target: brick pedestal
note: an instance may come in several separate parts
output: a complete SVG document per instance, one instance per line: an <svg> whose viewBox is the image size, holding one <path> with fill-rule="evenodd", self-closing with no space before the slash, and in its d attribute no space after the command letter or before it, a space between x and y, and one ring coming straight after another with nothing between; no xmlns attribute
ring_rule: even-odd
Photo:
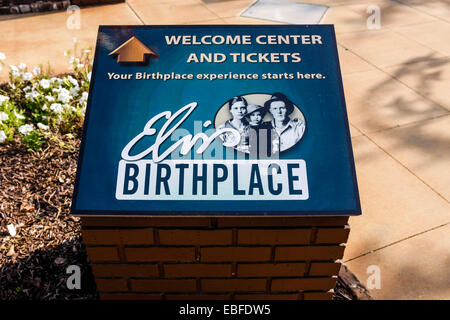
<svg viewBox="0 0 450 320"><path fill-rule="evenodd" d="M147 218L82 217L82 233L101 299L295 299L331 299L340 265L336 260L342 259L349 232L348 217L319 217L265 218L261 217L239 218Z"/></svg>

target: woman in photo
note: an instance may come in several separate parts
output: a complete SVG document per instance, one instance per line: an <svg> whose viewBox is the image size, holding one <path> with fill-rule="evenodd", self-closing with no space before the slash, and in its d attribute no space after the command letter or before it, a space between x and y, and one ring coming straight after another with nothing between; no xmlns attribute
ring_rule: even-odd
<svg viewBox="0 0 450 320"><path fill-rule="evenodd" d="M232 116L232 119L228 120L217 129L227 128L231 128L238 131L240 135L240 141L235 141L235 136L231 133L225 133L221 135L222 142L231 143L236 143L238 144L234 147L239 151L248 153L249 143L249 124L245 117L247 113L247 108L248 104L245 98L241 96L234 97L228 102L229 110Z"/></svg>
<svg viewBox="0 0 450 320"><path fill-rule="evenodd" d="M283 93L274 93L269 100L265 102L264 106L268 112L272 115L273 119L274 120L264 123L274 130L279 138L279 148L280 152L287 150L298 142L303 136L305 129L305 123L302 119L296 118L292 119L288 116L294 111L294 105ZM271 143L274 144L275 140Z"/></svg>

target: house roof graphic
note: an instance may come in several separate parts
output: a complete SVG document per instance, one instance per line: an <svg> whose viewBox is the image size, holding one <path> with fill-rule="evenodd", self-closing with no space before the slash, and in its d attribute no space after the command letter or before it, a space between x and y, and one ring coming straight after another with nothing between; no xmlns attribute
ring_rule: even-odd
<svg viewBox="0 0 450 320"><path fill-rule="evenodd" d="M109 53L109 55L117 55L117 63L145 63L150 56L159 56L155 52L150 49L145 45L137 38L134 36L122 44L116 49Z"/></svg>

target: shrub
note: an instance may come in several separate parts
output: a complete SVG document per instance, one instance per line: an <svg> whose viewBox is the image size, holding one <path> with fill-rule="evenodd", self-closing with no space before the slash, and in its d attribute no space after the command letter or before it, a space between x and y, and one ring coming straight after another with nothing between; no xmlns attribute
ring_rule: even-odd
<svg viewBox="0 0 450 320"><path fill-rule="evenodd" d="M51 68L49 64L46 71L43 71L43 66L34 67L30 72L25 64L21 62L18 66L10 65L9 82L0 86L0 143L13 143L19 140L26 145L28 149L38 151L45 142L55 136L77 133L82 128L86 107L92 67L92 48L77 50L77 44L75 39L74 50L64 52L69 60L69 68L72 73L56 77L50 77ZM0 52L0 71L4 64L5 55Z"/></svg>

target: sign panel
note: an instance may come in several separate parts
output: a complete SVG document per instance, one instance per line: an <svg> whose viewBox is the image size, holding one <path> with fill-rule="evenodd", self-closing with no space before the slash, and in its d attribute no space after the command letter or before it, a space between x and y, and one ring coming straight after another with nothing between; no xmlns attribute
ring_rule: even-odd
<svg viewBox="0 0 450 320"><path fill-rule="evenodd" d="M141 215L168 216L172 215L229 216L356 215L361 213L333 25L260 25L256 26L217 25L213 26L100 26L71 213L79 215Z"/></svg>

